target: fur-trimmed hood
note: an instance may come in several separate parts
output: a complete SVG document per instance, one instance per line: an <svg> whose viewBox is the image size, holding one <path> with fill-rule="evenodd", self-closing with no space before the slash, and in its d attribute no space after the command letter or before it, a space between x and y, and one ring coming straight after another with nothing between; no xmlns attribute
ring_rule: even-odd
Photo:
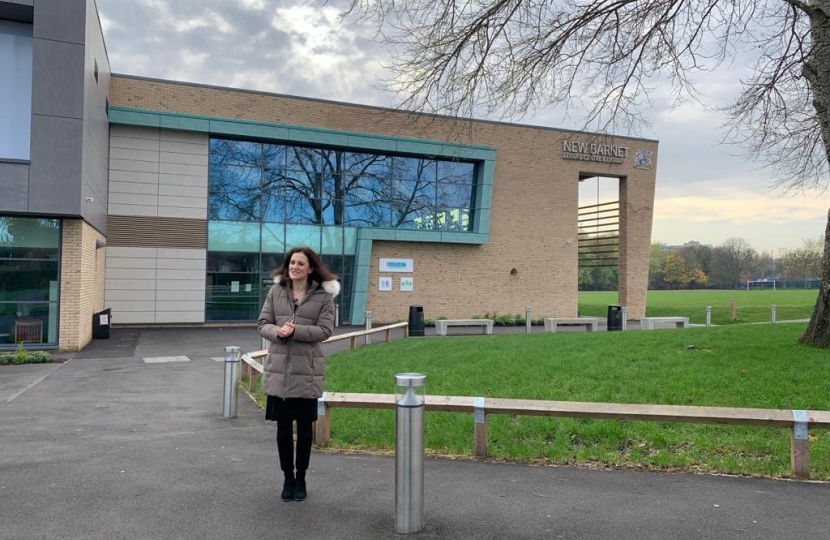
<svg viewBox="0 0 830 540"><path fill-rule="evenodd" d="M330 294L334 297L338 296L341 290L340 284L338 280L330 280L322 282L322 287L326 293ZM280 284L282 277L280 276L275 276L273 279L275 284Z"/></svg>

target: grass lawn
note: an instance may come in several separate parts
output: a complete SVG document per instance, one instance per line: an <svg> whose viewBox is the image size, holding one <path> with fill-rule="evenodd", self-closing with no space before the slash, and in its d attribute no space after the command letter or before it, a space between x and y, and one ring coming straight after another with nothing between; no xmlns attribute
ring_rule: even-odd
<svg viewBox="0 0 830 540"><path fill-rule="evenodd" d="M705 306L712 306L712 324L720 325L729 324L729 307L730 299L735 298L737 319L735 323L770 322L770 306L776 304L777 320L810 319L818 294L818 290L753 290L749 291L731 290L683 290L681 291L649 291L647 297L647 316L680 316L689 317L692 323L705 324ZM583 316L607 317L607 305L619 303L617 292L579 292L579 310Z"/></svg>
<svg viewBox="0 0 830 540"><path fill-rule="evenodd" d="M829 410L830 406L830 352L795 344L804 327L803 323L756 326L662 330L651 332L534 334L408 339L334 355L327 360L327 391L393 393L393 374L410 371L426 373L428 394L579 401ZM789 431L770 428L567 419L493 415L489 417L489 456L498 458L559 463L591 463L785 477L790 475ZM394 411L332 409L332 447L387 451L394 448ZM433 453L472 456L473 419L471 414L428 412L425 418L426 445ZM811 433L811 477L830 480L830 433L813 429Z"/></svg>

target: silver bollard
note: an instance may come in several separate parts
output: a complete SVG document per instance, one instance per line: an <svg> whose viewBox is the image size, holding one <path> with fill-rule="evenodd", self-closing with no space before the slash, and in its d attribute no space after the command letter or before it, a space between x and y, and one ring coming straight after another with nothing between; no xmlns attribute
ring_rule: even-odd
<svg viewBox="0 0 830 540"><path fill-rule="evenodd" d="M771 323L775 324L776 322L776 317L777 319L776 312L777 309L776 305L771 305Z"/></svg>
<svg viewBox="0 0 830 540"><path fill-rule="evenodd" d="M340 324L340 306L336 304L335 309L335 315L334 326L339 328Z"/></svg>
<svg viewBox="0 0 830 540"><path fill-rule="evenodd" d="M396 471L395 488L395 528L397 533L409 534L419 532L423 527L424 489L424 441L425 375L416 373L403 373L395 376L396 404L396 435L395 458Z"/></svg>
<svg viewBox="0 0 830 540"><path fill-rule="evenodd" d="M261 337L261 350L268 350L270 345L270 341L263 337L262 339Z"/></svg>
<svg viewBox="0 0 830 540"><path fill-rule="evenodd" d="M372 311L366 311L365 320L365 330L372 330ZM368 333L365 336L365 345L371 345L371 337Z"/></svg>
<svg viewBox="0 0 830 540"><path fill-rule="evenodd" d="M706 309L706 316L705 323L706 327L710 327L711 325L711 306L706 306L705 311Z"/></svg>
<svg viewBox="0 0 830 540"><path fill-rule="evenodd" d="M531 328L532 320L532 310L531 306L526 306L526 333L530 334L532 332Z"/></svg>
<svg viewBox="0 0 830 540"><path fill-rule="evenodd" d="M239 346L227 346L225 349L225 366L224 381L223 404L223 418L235 418L237 415L238 393L238 389L241 371L240 366L240 357L241 355Z"/></svg>
<svg viewBox="0 0 830 540"><path fill-rule="evenodd" d="M622 305L621 312L622 310L621 319L621 331L626 331L627 329L627 307L623 306Z"/></svg>

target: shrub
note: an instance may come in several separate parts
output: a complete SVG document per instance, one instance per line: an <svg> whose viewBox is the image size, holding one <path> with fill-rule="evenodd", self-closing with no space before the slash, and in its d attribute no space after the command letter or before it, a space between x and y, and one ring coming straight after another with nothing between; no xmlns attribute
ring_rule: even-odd
<svg viewBox="0 0 830 540"><path fill-rule="evenodd" d="M19 344L18 347L14 353L0 355L0 365L17 365L33 363L49 363L52 359L50 353L43 351L28 351L24 349L22 344Z"/></svg>

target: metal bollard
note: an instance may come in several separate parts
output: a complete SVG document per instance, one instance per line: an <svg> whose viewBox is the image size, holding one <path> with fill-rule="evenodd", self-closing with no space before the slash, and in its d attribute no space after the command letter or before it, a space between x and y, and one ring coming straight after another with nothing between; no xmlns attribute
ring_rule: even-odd
<svg viewBox="0 0 830 540"><path fill-rule="evenodd" d="M621 312L621 331L626 331L627 329L627 307L623 306L622 305Z"/></svg>
<svg viewBox="0 0 830 540"><path fill-rule="evenodd" d="M238 388L240 377L240 357L241 355L239 346L227 346L225 349L225 364L223 402L223 418L234 418L237 416L238 394Z"/></svg>
<svg viewBox="0 0 830 540"><path fill-rule="evenodd" d="M340 306L336 304L335 309L335 315L334 326L339 328L340 324Z"/></svg>
<svg viewBox="0 0 830 540"><path fill-rule="evenodd" d="M395 488L395 527L397 533L409 534L419 532L423 527L424 489L424 441L425 375L416 373L403 373L395 376L396 404L396 435L395 458L396 471Z"/></svg>
<svg viewBox="0 0 830 540"><path fill-rule="evenodd" d="M268 350L270 345L270 341L263 337L262 339L261 337L261 350L265 350L266 351Z"/></svg>
<svg viewBox="0 0 830 540"><path fill-rule="evenodd" d="M771 323L775 324L776 322L776 317L777 319L776 312L777 309L776 305L771 305Z"/></svg>
<svg viewBox="0 0 830 540"><path fill-rule="evenodd" d="M531 328L532 320L532 310L531 306L526 306L526 333L530 334L532 332Z"/></svg>
<svg viewBox="0 0 830 540"><path fill-rule="evenodd" d="M365 320L365 330L372 330L372 311L366 311ZM365 336L365 345L371 345L371 335L367 334Z"/></svg>
<svg viewBox="0 0 830 540"><path fill-rule="evenodd" d="M706 309L706 316L705 323L706 327L710 327L711 325L711 306L706 306L705 311Z"/></svg>

